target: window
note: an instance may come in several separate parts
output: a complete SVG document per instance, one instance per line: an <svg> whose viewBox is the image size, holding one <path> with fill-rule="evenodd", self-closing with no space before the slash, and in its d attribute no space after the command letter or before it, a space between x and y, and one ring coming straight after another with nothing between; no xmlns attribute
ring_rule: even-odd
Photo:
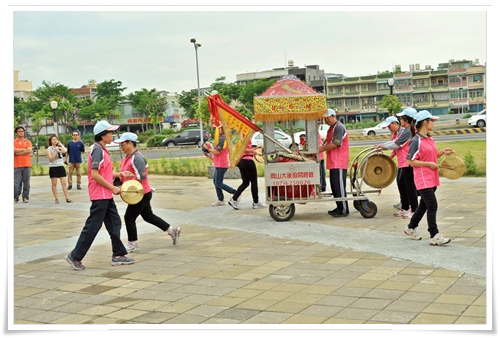
<svg viewBox="0 0 500 338"><path fill-rule="evenodd" d="M479 98L483 97L483 89L477 89L475 90L470 90L470 96L471 98L475 98L479 97Z"/></svg>
<svg viewBox="0 0 500 338"><path fill-rule="evenodd" d="M472 76L472 81L475 82L482 82L482 74L477 74Z"/></svg>

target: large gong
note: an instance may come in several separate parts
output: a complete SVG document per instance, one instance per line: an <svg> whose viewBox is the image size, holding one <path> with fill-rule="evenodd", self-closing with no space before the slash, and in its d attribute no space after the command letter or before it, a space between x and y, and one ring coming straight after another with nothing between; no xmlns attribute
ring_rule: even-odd
<svg viewBox="0 0 500 338"><path fill-rule="evenodd" d="M142 199L144 195L144 189L142 185L139 181L135 180L126 180L121 186L122 191L120 195L123 201L129 204L133 205L139 203Z"/></svg>
<svg viewBox="0 0 500 338"><path fill-rule="evenodd" d="M466 170L466 167L463 161L459 158L455 156L449 156L451 157L446 157L441 164L440 168L443 175L444 176L449 179L452 180L458 179L458 178L462 177Z"/></svg>
<svg viewBox="0 0 500 338"><path fill-rule="evenodd" d="M396 177L397 173L397 167L395 163L389 156L382 153L373 153L365 158L362 162L366 162L360 168L364 170L364 174L363 178L364 182L370 186L375 188L382 189L388 186L393 182Z"/></svg>

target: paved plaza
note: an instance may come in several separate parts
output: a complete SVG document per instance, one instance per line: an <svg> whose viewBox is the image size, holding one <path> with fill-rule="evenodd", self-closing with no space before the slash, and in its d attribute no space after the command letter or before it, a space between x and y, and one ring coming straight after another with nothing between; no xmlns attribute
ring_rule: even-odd
<svg viewBox="0 0 500 338"><path fill-rule="evenodd" d="M451 329L491 329L491 315L487 313L489 295L487 260L486 191L486 179L463 177L454 181L443 178L437 192L438 204L438 226L441 233L453 240L448 246L430 247L425 217L418 228L423 240L415 242L402 233L409 221L393 216L393 205L399 200L396 183L369 197L379 210L374 218L366 219L350 205L351 213L348 218L333 218L326 213L334 207L333 201L297 204L295 216L289 222L275 222L267 209L251 209L250 187L243 193L239 211L228 206L211 207L216 198L212 180L205 177L150 176L150 184L156 189L152 201L153 211L172 225L183 227L179 243L173 247L171 238L157 228L138 218L139 252L129 254L137 263L126 266L111 266L111 244L104 225L83 262L85 271L74 271L64 258L74 246L89 212L86 176L81 190L70 190L71 204L66 203L59 184L60 204L54 204L49 177L32 177L30 202L14 204L13 248L9 251L12 268L9 283L14 294L9 295L10 329L28 329L44 323L39 329L51 329L54 324L87 324L73 328L125 324L156 324L154 328L172 328L171 324L220 324L234 329L234 324L296 324L321 324L322 329L336 328L335 324L411 325L417 330L423 324L453 325ZM116 201L120 215L124 214L126 205L118 195ZM261 200L264 201L264 180L259 178ZM236 188L241 180L228 179L224 182ZM123 223L121 236L124 243L128 240Z"/></svg>

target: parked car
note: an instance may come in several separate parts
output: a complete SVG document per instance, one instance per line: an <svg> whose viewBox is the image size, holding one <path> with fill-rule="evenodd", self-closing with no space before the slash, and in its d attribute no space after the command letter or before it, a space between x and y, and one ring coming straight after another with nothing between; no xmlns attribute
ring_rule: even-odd
<svg viewBox="0 0 500 338"><path fill-rule="evenodd" d="M113 139L111 143L110 144L106 144L106 146L105 146L108 151L115 151L120 150L120 145L118 143L114 143L114 141L118 140L120 137L120 135L115 133L113 135Z"/></svg>
<svg viewBox="0 0 500 338"><path fill-rule="evenodd" d="M369 128L364 128L362 131L362 135L365 136L373 136L383 134L391 134L391 130L390 132L389 128L382 128L381 126L384 121L382 121L377 125L373 127Z"/></svg>
<svg viewBox="0 0 500 338"><path fill-rule="evenodd" d="M322 139L325 140L327 135L328 129L331 127L327 124L321 124L319 125L318 126L318 131Z"/></svg>
<svg viewBox="0 0 500 338"><path fill-rule="evenodd" d="M168 147L184 145L198 145L200 148L204 142L208 141L208 136L206 131L203 131L203 142L200 142L200 129L190 129L181 132L177 135L172 137L166 138L162 141L161 145Z"/></svg>
<svg viewBox="0 0 500 338"><path fill-rule="evenodd" d="M290 148L291 148L292 144L292 139L290 136L283 132L275 129L274 134L274 139L276 140L285 147ZM263 146L264 137L260 132L256 132L253 136L251 142L252 142L252 146L256 147L259 146Z"/></svg>
<svg viewBox="0 0 500 338"><path fill-rule="evenodd" d="M472 116L468 121L468 125L477 127L482 128L486 126L486 108L478 113Z"/></svg>

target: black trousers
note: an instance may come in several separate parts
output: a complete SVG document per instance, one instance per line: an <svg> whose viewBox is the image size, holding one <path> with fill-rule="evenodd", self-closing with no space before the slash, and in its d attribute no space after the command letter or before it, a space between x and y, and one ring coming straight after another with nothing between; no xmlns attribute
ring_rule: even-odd
<svg viewBox="0 0 500 338"><path fill-rule="evenodd" d="M143 220L149 223L154 225L164 231L167 231L170 225L161 218L155 215L152 210L150 202L152 198L152 191L144 195L142 200L138 203L134 205L128 205L124 217L128 239L128 241L137 241L138 239L136 221L139 215L142 216Z"/></svg>
<svg viewBox="0 0 500 338"><path fill-rule="evenodd" d="M347 196L346 187L346 183L347 169L330 169L330 185L332 189L333 197L336 198L346 198ZM337 207L337 211L342 214L349 213L349 209L348 205L347 200L343 201L336 201Z"/></svg>
<svg viewBox="0 0 500 338"><path fill-rule="evenodd" d="M417 191L415 186L414 179L413 167L409 166L410 167L398 168L397 183L398 189L403 210L409 210L410 206L413 213L418 208L418 202Z"/></svg>
<svg viewBox="0 0 500 338"><path fill-rule="evenodd" d="M84 228L82 230L76 245L74 249L72 250L71 255L75 260L80 261L82 260L88 251L104 222L107 231L110 236L112 247L113 256L123 256L127 254L127 251L120 238L121 220L114 202L113 198L109 199L103 200L94 200L91 205L90 214L86 221Z"/></svg>
<svg viewBox="0 0 500 338"><path fill-rule="evenodd" d="M237 166L239 168L242 180L241 185L237 189L235 194L231 197L235 200L237 200L245 189L251 184L251 191L254 204L259 202L257 176L257 171L256 166L254 160L241 159Z"/></svg>
<svg viewBox="0 0 500 338"><path fill-rule="evenodd" d="M418 191L420 196L420 202L417 208L410 221L409 228L414 229L418 226L425 213L427 213L428 232L430 233L430 238L433 238L439 231L437 225L437 214L438 204L437 199L435 193L437 187L423 189Z"/></svg>

